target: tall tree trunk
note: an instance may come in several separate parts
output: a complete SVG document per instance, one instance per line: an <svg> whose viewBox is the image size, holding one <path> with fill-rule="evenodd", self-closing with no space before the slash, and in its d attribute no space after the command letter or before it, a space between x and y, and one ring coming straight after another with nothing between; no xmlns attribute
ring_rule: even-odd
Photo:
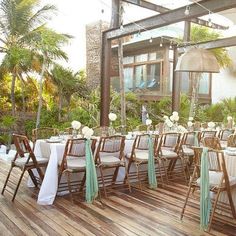
<svg viewBox="0 0 236 236"><path fill-rule="evenodd" d="M195 72L191 73L190 74L192 82L192 86L191 101L190 106L189 117L193 117L195 116L195 112L198 99L198 94L200 78L201 78L201 73L193 73Z"/></svg>
<svg viewBox="0 0 236 236"><path fill-rule="evenodd" d="M60 88L59 89L59 96L58 111L58 121L60 122L61 121L61 117L63 116L61 116L62 106L62 92Z"/></svg>
<svg viewBox="0 0 236 236"><path fill-rule="evenodd" d="M11 91L11 97L12 111L12 115L14 118L15 114L15 86L16 78L16 74L14 71L12 75Z"/></svg>
<svg viewBox="0 0 236 236"><path fill-rule="evenodd" d="M46 55L43 56L43 61L42 68L39 80L39 101L37 114L36 127L37 128L39 127L40 123L40 119L42 107L43 99L42 95L43 91L43 81L44 73L46 69Z"/></svg>
<svg viewBox="0 0 236 236"><path fill-rule="evenodd" d="M124 80L124 76L123 59L123 38L119 38L118 41L118 52L119 68L120 86L121 105L121 133L124 134L126 133L126 106L125 93ZM123 23L123 8L121 3L120 5L120 25L124 24Z"/></svg>
<svg viewBox="0 0 236 236"><path fill-rule="evenodd" d="M18 74L18 75L20 79L21 85L22 94L21 92L22 101L22 104L23 118L25 120L26 107L25 96L25 88L23 78L21 73Z"/></svg>

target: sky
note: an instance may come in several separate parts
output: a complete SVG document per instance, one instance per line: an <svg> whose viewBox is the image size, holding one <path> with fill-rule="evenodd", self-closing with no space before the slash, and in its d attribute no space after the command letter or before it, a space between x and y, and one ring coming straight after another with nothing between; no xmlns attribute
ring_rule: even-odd
<svg viewBox="0 0 236 236"><path fill-rule="evenodd" d="M56 6L58 10L56 15L52 16L52 19L48 22L48 26L53 29L60 33L66 33L71 35L75 37L69 41L71 42L63 49L67 52L69 59L68 63L62 63L76 71L85 68L86 60L86 51L85 28L86 24L97 21L101 19L105 20L110 21L110 11L108 8L110 0L102 0L107 3L107 11L105 8L103 15L102 13L103 5L100 0L87 0L83 1L79 0L41 0L42 5L48 4L52 4Z"/></svg>
<svg viewBox="0 0 236 236"><path fill-rule="evenodd" d="M60 33L66 33L75 37L69 41L71 43L63 48L67 53L69 58L69 62L60 62L64 65L69 67L75 71L85 69L86 65L86 39L85 30L86 24L102 20L109 22L111 17L111 4L112 0L41 0L42 5L48 4L52 4L56 6L58 10L57 14L53 16L51 20L48 22L48 26ZM156 14L156 13L130 4L129 6L125 6L124 23L126 23L141 19ZM170 0L151 0L154 2L163 6L170 8L174 8L179 7L188 3L188 0L180 0L176 1ZM221 20L219 22L213 21L217 23L223 22ZM128 10L129 14L125 14Z"/></svg>

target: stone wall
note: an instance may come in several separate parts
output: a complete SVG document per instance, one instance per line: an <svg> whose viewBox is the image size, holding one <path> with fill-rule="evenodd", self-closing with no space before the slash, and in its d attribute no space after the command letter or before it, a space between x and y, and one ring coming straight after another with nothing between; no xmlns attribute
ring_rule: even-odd
<svg viewBox="0 0 236 236"><path fill-rule="evenodd" d="M103 31L108 29L110 25L106 22L100 21L86 25L86 67L87 79L89 87L93 89L99 86L100 86L101 66L101 59L102 39L102 33Z"/></svg>

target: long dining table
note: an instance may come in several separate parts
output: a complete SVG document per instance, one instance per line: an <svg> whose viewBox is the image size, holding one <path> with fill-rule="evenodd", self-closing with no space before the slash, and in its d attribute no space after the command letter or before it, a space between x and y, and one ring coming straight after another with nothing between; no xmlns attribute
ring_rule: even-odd
<svg viewBox="0 0 236 236"><path fill-rule="evenodd" d="M37 140L35 144L34 152L36 157L45 157L49 159L47 168L46 168L44 177L39 191L37 203L41 205L51 205L54 201L57 194L64 194L63 193L58 193L58 167L63 157L66 141L58 142L52 142L45 140ZM134 139L126 139L125 144L124 155L131 153ZM118 172L117 181L122 181L125 176L125 167L120 167ZM65 178L62 177L61 183L66 183ZM77 174L76 178L83 178L81 177Z"/></svg>

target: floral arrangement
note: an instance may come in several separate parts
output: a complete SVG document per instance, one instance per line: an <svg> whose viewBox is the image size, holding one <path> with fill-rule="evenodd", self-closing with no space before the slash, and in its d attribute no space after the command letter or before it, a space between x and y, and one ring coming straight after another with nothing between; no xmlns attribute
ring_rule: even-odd
<svg viewBox="0 0 236 236"><path fill-rule="evenodd" d="M227 121L230 121L234 118L232 116L227 116Z"/></svg>
<svg viewBox="0 0 236 236"><path fill-rule="evenodd" d="M193 117L189 117L187 124L187 125L190 129L193 125Z"/></svg>
<svg viewBox="0 0 236 236"><path fill-rule="evenodd" d="M152 120L150 119L146 119L146 125L148 126L152 124Z"/></svg>
<svg viewBox="0 0 236 236"><path fill-rule="evenodd" d="M212 122L208 122L208 128L212 129L215 128L215 123L211 121Z"/></svg>
<svg viewBox="0 0 236 236"><path fill-rule="evenodd" d="M83 126L82 133L84 136L84 138L88 139L92 139L91 138L94 133L93 129L92 129L87 126L85 126L84 128Z"/></svg>
<svg viewBox="0 0 236 236"><path fill-rule="evenodd" d="M109 113L108 117L110 121L115 121L117 119L117 115L114 113Z"/></svg>
<svg viewBox="0 0 236 236"><path fill-rule="evenodd" d="M163 117L165 121L164 123L170 128L171 128L175 125L177 125L178 120L179 122L179 117L178 112L174 111L170 117L166 116Z"/></svg>
<svg viewBox="0 0 236 236"><path fill-rule="evenodd" d="M78 121L74 120L75 121L72 121L71 125L74 130L76 130L80 129L81 125L82 124Z"/></svg>

